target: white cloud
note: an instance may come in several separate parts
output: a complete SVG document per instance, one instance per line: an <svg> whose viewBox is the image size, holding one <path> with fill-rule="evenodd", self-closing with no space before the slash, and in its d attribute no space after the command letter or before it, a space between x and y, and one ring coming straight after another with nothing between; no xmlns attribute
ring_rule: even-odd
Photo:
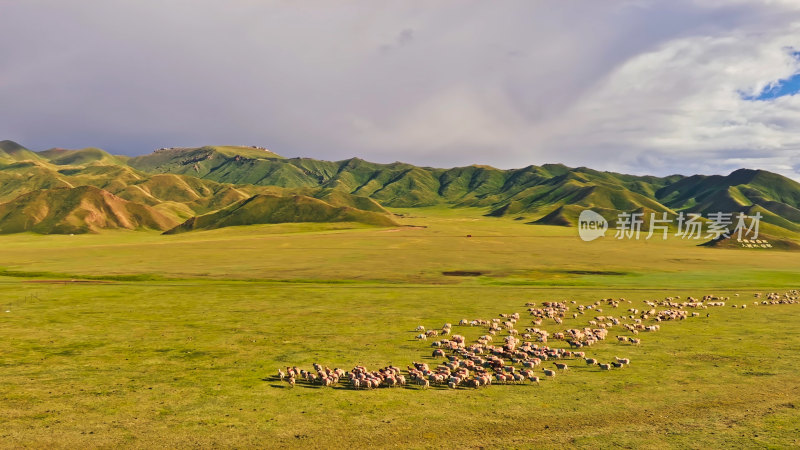
<svg viewBox="0 0 800 450"><path fill-rule="evenodd" d="M554 131L548 138L548 146L567 150L593 147L617 150L617 157L605 163L606 168L619 170L620 166L636 171L651 170L662 174L666 171L696 171L718 173L744 166L768 169L799 178L791 168L800 158L800 138L795 131L800 124L800 95L782 97L766 101L745 100L740 93L757 94L769 84L800 72L800 62L791 55L791 48L800 44L800 27L791 23L779 29L738 29L715 36L695 36L672 40L651 51L632 58L608 76L604 84L592 94L582 99L582 103L548 127ZM649 159L639 159L636 155L647 155L653 166L639 167ZM578 131L569 137L564 136L569 128Z"/></svg>

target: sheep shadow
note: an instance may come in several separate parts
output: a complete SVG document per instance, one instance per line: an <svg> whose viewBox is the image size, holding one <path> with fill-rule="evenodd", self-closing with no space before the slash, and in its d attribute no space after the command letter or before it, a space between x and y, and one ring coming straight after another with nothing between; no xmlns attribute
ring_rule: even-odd
<svg viewBox="0 0 800 450"><path fill-rule="evenodd" d="M270 384L270 387L280 389L292 389L296 388L313 389L321 389L324 387L320 385L313 385L306 383L296 383L293 387L285 383L283 384ZM332 387L335 388L337 387Z"/></svg>

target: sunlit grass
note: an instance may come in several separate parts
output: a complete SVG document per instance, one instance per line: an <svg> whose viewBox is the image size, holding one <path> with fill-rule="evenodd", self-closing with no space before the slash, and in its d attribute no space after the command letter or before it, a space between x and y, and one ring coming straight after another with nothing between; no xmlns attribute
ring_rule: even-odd
<svg viewBox="0 0 800 450"><path fill-rule="evenodd" d="M122 446L351 447L355 446L448 447L751 447L799 445L800 365L800 305L753 306L752 293L798 287L798 254L786 252L719 250L697 247L682 241L655 242L579 241L574 229L532 226L470 213L433 209L416 211L402 222L427 228L352 228L294 224L235 228L174 236L117 232L83 236L4 236L0 276L0 369L0 442L7 446L59 447ZM429 328L466 318L491 318L500 313L525 312L526 301L573 300L583 304L610 297L632 301L603 313L620 315L629 307L642 308L645 299L708 294L732 296L731 303L749 303L748 309L711 308L696 318L663 324L660 332L642 334L643 344L637 347L610 340L591 348L592 354L605 361L619 355L633 360L627 369L604 372L575 361L569 371L537 386L494 386L484 389L381 389L369 392L300 386L292 390L271 378L279 367L298 365L308 369L316 362L334 367L406 365L416 360L431 362L429 345L413 340L413 328L421 324ZM543 325L548 331L587 325L591 313L557 326L552 321ZM456 326L454 331L474 339L484 329ZM480 277L442 275L442 271L485 271Z"/></svg>

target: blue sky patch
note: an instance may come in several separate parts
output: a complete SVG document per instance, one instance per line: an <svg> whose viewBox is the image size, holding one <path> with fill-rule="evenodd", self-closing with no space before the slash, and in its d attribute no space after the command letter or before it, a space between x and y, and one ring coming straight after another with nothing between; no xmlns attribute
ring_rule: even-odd
<svg viewBox="0 0 800 450"><path fill-rule="evenodd" d="M762 101L769 100L788 95L793 95L800 92L800 73L797 73L786 79L779 80L774 84L767 87L757 95L749 95L741 94L742 98L746 100ZM791 54L796 59L800 59L800 52L796 51Z"/></svg>

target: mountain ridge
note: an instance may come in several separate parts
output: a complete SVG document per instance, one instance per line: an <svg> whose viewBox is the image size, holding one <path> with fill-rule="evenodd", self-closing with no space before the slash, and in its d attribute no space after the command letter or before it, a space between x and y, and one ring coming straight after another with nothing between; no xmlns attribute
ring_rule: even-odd
<svg viewBox="0 0 800 450"><path fill-rule="evenodd" d="M388 216L374 211L367 211L347 206L335 206L317 198L302 195L280 196L269 194L257 194L220 210L207 214L193 217L171 229L163 234L173 234L195 230L204 230L234 226L295 222L355 222L378 226L397 226L398 224Z"/></svg>
<svg viewBox="0 0 800 450"><path fill-rule="evenodd" d="M781 175L762 170L738 169L727 175L672 175L664 177L625 174L557 164L531 165L516 169L500 169L478 164L451 168L422 167L400 162L381 164L354 158L336 161L283 157L265 149L241 146L212 146L160 149L150 154L129 158L115 156L96 148L75 150L53 149L34 153L11 141L1 141L0 149L0 201L7 201L21 193L37 189L93 185L125 199L153 207L182 223L190 218L211 214L256 195L303 196L331 202L333 207L346 207L388 215L386 208L433 206L482 208L489 217L513 217L526 223L575 226L580 209L596 209L611 218L622 212L641 211L663 214L727 212L762 213L766 222L788 234L800 233L800 184ZM291 220L290 215L283 214L283 220Z"/></svg>

